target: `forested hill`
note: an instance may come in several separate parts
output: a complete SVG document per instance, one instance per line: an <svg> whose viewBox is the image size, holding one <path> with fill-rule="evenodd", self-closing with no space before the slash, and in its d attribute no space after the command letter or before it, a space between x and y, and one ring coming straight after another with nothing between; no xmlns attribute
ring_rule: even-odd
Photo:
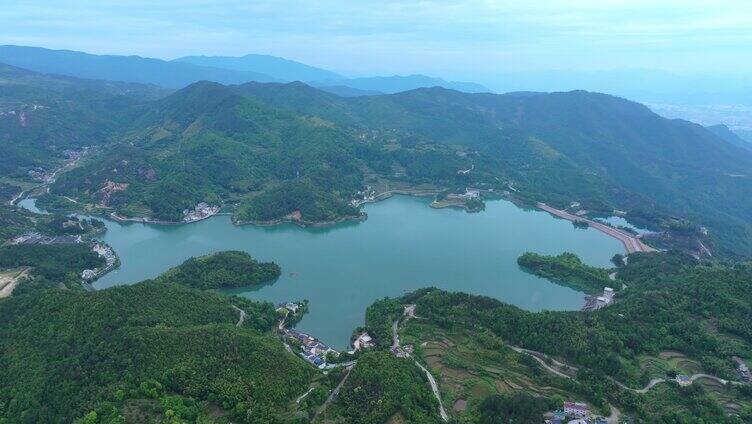
<svg viewBox="0 0 752 424"><path fill-rule="evenodd" d="M200 257L191 257L178 266L166 271L155 280L159 282L167 282L180 284L199 289L212 289L248 286L269 283L281 275L280 266L273 262L260 262L252 258L248 253L241 251L222 251Z"/></svg>
<svg viewBox="0 0 752 424"><path fill-rule="evenodd" d="M252 83L229 86L203 81L168 95L139 86L129 89L116 83L88 82L86 88L76 100L32 111L21 125L17 114L0 116L0 123L11 140L2 147L17 166L3 171L20 175L36 166L51 168L50 155L60 156L64 149L98 144L104 149L77 169L63 175L50 191L127 216L177 221L199 202L234 206L235 221L268 223L291 219L301 223L332 222L361 215L349 202L363 188L390 182L406 185L430 184L441 189L462 189L469 186L515 191L513 196L530 203L541 201L562 207L578 201L584 209L606 215L617 209L655 230L679 229L691 239L703 239L713 253L752 255L752 184L747 170L752 169L752 153L728 142L697 124L662 118L640 104L607 95L581 91L550 93L471 94L435 87L392 94L345 98L298 83ZM51 98L70 96L37 74L13 69L0 82L16 87L20 81ZM25 93L7 95L21 100ZM472 172L460 175L459 170L471 168Z"/></svg>
<svg viewBox="0 0 752 424"><path fill-rule="evenodd" d="M192 208L200 201L216 204L231 202L240 204L239 220L271 221L299 210L302 221L325 221L359 213L348 206L348 198L361 187L362 177L359 156L369 147L359 145L351 134L333 126L289 112L268 107L251 98L240 95L226 86L209 82L199 82L148 105L123 138L126 142L115 146L100 158L64 175L53 188L53 193L72 195L88 202L114 208L124 215L149 216L164 220L179 221L183 210ZM104 199L100 190L110 181L128 185L126 189ZM264 203L250 202L252 198L265 194Z"/></svg>
<svg viewBox="0 0 752 424"><path fill-rule="evenodd" d="M79 417L84 423L165 422L272 422L287 411L289 403L304 392L313 373L311 368L298 358L286 352L281 342L269 332L277 318L273 305L186 288L174 283L145 282L96 292L55 289L0 300L0 359L3 365L0 370L0 421L11 423L70 423ZM233 305L248 313L241 326L237 326L239 314Z"/></svg>
<svg viewBox="0 0 752 424"><path fill-rule="evenodd" d="M571 201L581 201L588 209L609 206L648 215L663 214L683 217L710 228L721 241L726 250L752 254L752 204L752 181L747 171L752 168L752 153L727 142L701 126L686 121L664 119L640 104L609 95L579 91L560 93L467 94L440 88L419 89L392 95L340 98L299 84L271 85L250 83L239 86L238 91L255 97L270 105L324 118L340 124L369 128L394 129L446 145L463 146L504 162L495 172L509 176L536 199L557 202L564 207Z"/></svg>
<svg viewBox="0 0 752 424"><path fill-rule="evenodd" d="M27 170L37 167L48 169L64 156L63 152L68 149L78 150L84 147L100 145L120 137L135 116L141 113L139 106L165 95L166 91L157 87L137 84L87 80L37 73L0 63L0 155L4 160L0 161L0 176L25 176Z"/></svg>

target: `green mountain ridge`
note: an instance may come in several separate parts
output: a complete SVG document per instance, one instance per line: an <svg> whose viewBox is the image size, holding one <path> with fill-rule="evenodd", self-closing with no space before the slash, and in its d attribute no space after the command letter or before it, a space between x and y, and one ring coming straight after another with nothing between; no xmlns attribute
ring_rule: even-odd
<svg viewBox="0 0 752 424"><path fill-rule="evenodd" d="M588 207L598 207L599 202L625 210L650 211L687 217L722 233L722 238L746 234L735 241L748 246L749 224L752 220L742 199L749 198L751 186L745 172L752 164L752 154L726 142L699 125L679 120L667 120L653 113L643 105L607 95L580 91L560 93L465 94L440 88L420 89L387 96L372 96L347 99L315 93L298 85L282 91L282 86L254 84L245 84L238 88L246 94L254 96L273 106L291 109L299 113L318 115L337 123L372 128L390 128L425 137L431 141L449 145L462 145L496 158L523 158L522 149L536 159L509 164L503 168L515 181L524 181L542 191L533 194L537 201L554 198L560 205L569 205L565 198L545 195L559 193L562 179L545 179L561 167L571 177L578 175L582 182L565 184L571 202L588 199ZM539 172L514 173L521 167L535 167L537 161L558 160L562 165L541 164ZM578 192L578 185L585 182L597 188L597 194ZM528 145L519 145L525 139Z"/></svg>
<svg viewBox="0 0 752 424"><path fill-rule="evenodd" d="M180 88L195 82L206 79L228 84L245 82L250 80L267 82L276 81L274 77L259 73L198 66L188 63L170 62L159 59L147 58L137 56L97 55L67 50L53 50L36 47L4 45L0 47L0 62L43 73L59 74L73 77L158 85L168 88Z"/></svg>
<svg viewBox="0 0 752 424"><path fill-rule="evenodd" d="M3 134L0 153L6 160L0 161L0 175L10 175L23 176L28 169L38 167L49 169L64 156L63 151L67 149L78 150L84 147L101 145L112 139L126 128L126 123L137 114L137 106L164 96L169 92L157 87L138 84L85 80L69 77L41 74L0 63L0 134Z"/></svg>
<svg viewBox="0 0 752 424"><path fill-rule="evenodd" d="M60 177L51 190L53 194L77 197L89 203L102 203L127 216L143 216L179 222L183 209L191 209L199 202L237 205L236 221L275 221L301 212L300 223L330 222L360 215L348 202L367 185L386 180L410 184L425 183L448 188L476 186L504 191L513 185L516 197L531 203L542 201L563 207L578 201L585 208L605 215L618 208L656 228L674 227L675 218L688 219L700 238L700 225L709 229L711 248L718 253L749 255L752 251L752 186L745 170L752 168L752 155L695 123L661 118L643 105L608 95L581 91L554 93L469 94L437 87L412 90L390 95L342 97L299 83L250 83L227 86L203 80L164 97L124 101L120 95L115 123L100 124L96 101L79 106L94 114L77 118L78 132L98 131L77 143L107 146L99 155ZM2 122L22 139L47 139L7 118ZM105 197L101 191L108 181L128 186ZM458 174L458 170L472 168L471 174Z"/></svg>

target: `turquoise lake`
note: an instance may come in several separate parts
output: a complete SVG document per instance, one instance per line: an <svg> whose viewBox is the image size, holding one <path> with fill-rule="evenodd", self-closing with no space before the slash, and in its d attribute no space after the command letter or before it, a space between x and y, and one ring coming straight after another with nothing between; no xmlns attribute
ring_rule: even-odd
<svg viewBox="0 0 752 424"><path fill-rule="evenodd" d="M190 257L222 250L243 250L260 260L277 262L282 268L282 277L272 284L254 288L234 289L230 293L250 298L275 302L309 299L310 311L296 327L337 348L346 348L353 329L363 324L365 308L378 298L398 295L427 286L493 297L528 310L573 310L582 307L584 294L523 272L516 263L517 256L527 251L556 255L564 251L574 252L591 265L609 266L611 256L623 250L620 242L592 229L583 230L541 211L526 211L507 201L489 201L485 211L473 215L457 209L431 209L429 199L399 196L365 207L368 220L321 228L302 228L289 224L272 227L234 226L226 214L188 225L155 225L106 221L107 231L101 238L115 249L121 260L121 267L106 275L94 284L98 290L120 284L130 284L155 276Z"/></svg>

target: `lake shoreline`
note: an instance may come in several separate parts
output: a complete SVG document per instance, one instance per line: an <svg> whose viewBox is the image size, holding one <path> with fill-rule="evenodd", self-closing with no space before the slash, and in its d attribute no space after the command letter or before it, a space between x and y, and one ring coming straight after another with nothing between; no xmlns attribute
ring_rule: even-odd
<svg viewBox="0 0 752 424"><path fill-rule="evenodd" d="M258 301L281 302L309 299L310 311L295 328L313 334L331 346L346 346L354 328L362 325L365 308L376 299L396 296L428 286L492 297L529 311L550 310L580 310L584 293L549 282L519 269L515 259L525 251L539 251L543 254L553 255L565 250L577 253L587 263L597 266L608 265L612 255L621 250L618 242L597 232L574 231L573 227L540 212L530 213L507 201L489 201L484 214L469 214L427 208L432 199L409 196L395 196L389 201L366 205L367 222L317 228L294 225L234 225L229 216L208 219L194 225L131 225L107 219L107 232L102 239L117 251L121 263L119 268L98 279L93 285L99 290L122 284L130 284L155 277L193 256L197 257L219 251L236 250L247 252L259 261L275 261L284 271L274 284L228 289L229 293Z"/></svg>
<svg viewBox="0 0 752 424"><path fill-rule="evenodd" d="M280 225L290 223L302 228L318 228L331 226L346 222L361 222L366 220L368 216L366 212L360 212L362 214L345 216L333 220L325 221L307 221L286 217L264 221L258 221L254 220L248 221L237 221L233 216L231 219L232 224L239 227L246 226L271 227Z"/></svg>
<svg viewBox="0 0 752 424"><path fill-rule="evenodd" d="M369 214L362 212L358 215L350 215L326 221L308 221L291 218L287 216L270 220L257 220L241 221L237 220L232 212L212 214L190 222L158 220L144 217L122 217L115 212L101 214L118 222L130 222L157 225L169 225L192 224L219 215L231 215L231 222L237 226L244 226L249 225L261 227L271 227L290 223L298 226L302 228L317 228L330 226L340 224L346 222L362 222L367 220ZM441 192L438 190L420 190L400 189L378 194L372 200L364 200L357 203L358 207L368 204L381 202L397 195L401 195L413 197L423 197L434 196ZM461 207L467 211L470 210L465 207ZM429 204L429 207L434 207Z"/></svg>

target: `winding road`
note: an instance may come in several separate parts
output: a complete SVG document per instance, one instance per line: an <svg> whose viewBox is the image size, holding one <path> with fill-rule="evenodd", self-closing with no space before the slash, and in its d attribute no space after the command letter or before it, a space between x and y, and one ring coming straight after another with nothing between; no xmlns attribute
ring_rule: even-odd
<svg viewBox="0 0 752 424"><path fill-rule="evenodd" d="M558 376L569 379L573 379L573 377L557 369L550 366L546 361L548 361L560 368L577 373L578 368L573 366L562 363L541 352L530 350L515 346L507 345L516 352L526 354L533 358L546 370ZM657 378L651 379L645 387L638 389L631 388L610 376L608 378L612 380L619 388L641 394L645 394L652 388L658 384L671 381L663 378ZM731 384L734 385L742 385L742 382L732 381L726 380L716 376L702 373L698 373L688 377L693 384L697 379L706 378L715 381L723 385Z"/></svg>
<svg viewBox="0 0 752 424"><path fill-rule="evenodd" d="M546 370L558 376L569 379L572 379L573 377L558 370L548 365L540 356L545 358L561 368L571 370L569 371L577 372L578 368L567 365L557 361L544 354L539 352L526 349L515 346L509 345L510 348L516 352L526 354L530 356L535 360Z"/></svg>
<svg viewBox="0 0 752 424"><path fill-rule="evenodd" d="M48 186L55 182L57 177L59 173L64 172L71 169L75 167L83 156L82 155L73 160L69 160L62 165L53 171L53 173L42 182L39 184L31 187L18 193L14 198L10 200L9 204L13 206L26 194L35 190L45 187L47 187L47 191L49 192L49 188ZM79 203L74 200L64 196L70 200Z"/></svg>
<svg viewBox="0 0 752 424"><path fill-rule="evenodd" d="M443 421L447 422L449 417L443 405L443 404L437 382L428 369L421 364L413 357L408 353L406 353L407 357L410 357L421 370L425 373L431 387L433 393L439 404L439 412ZM393 340L392 349L400 347L400 344L398 332L398 328L399 320L394 320L392 326L392 332ZM409 305L404 308L403 317L405 317L405 322L411 318L414 317L415 305Z"/></svg>
<svg viewBox="0 0 752 424"><path fill-rule="evenodd" d="M242 326L245 320L246 316L247 315L245 311L234 305L231 305L233 309L234 309L239 312L239 319L235 326L239 327Z"/></svg>
<svg viewBox="0 0 752 424"><path fill-rule="evenodd" d="M314 416L310 422L316 422L317 418L325 411L329 404L335 400L340 390L348 378L354 366L354 364L346 368L346 373L345 375L338 385L334 388L325 402L319 409Z"/></svg>

